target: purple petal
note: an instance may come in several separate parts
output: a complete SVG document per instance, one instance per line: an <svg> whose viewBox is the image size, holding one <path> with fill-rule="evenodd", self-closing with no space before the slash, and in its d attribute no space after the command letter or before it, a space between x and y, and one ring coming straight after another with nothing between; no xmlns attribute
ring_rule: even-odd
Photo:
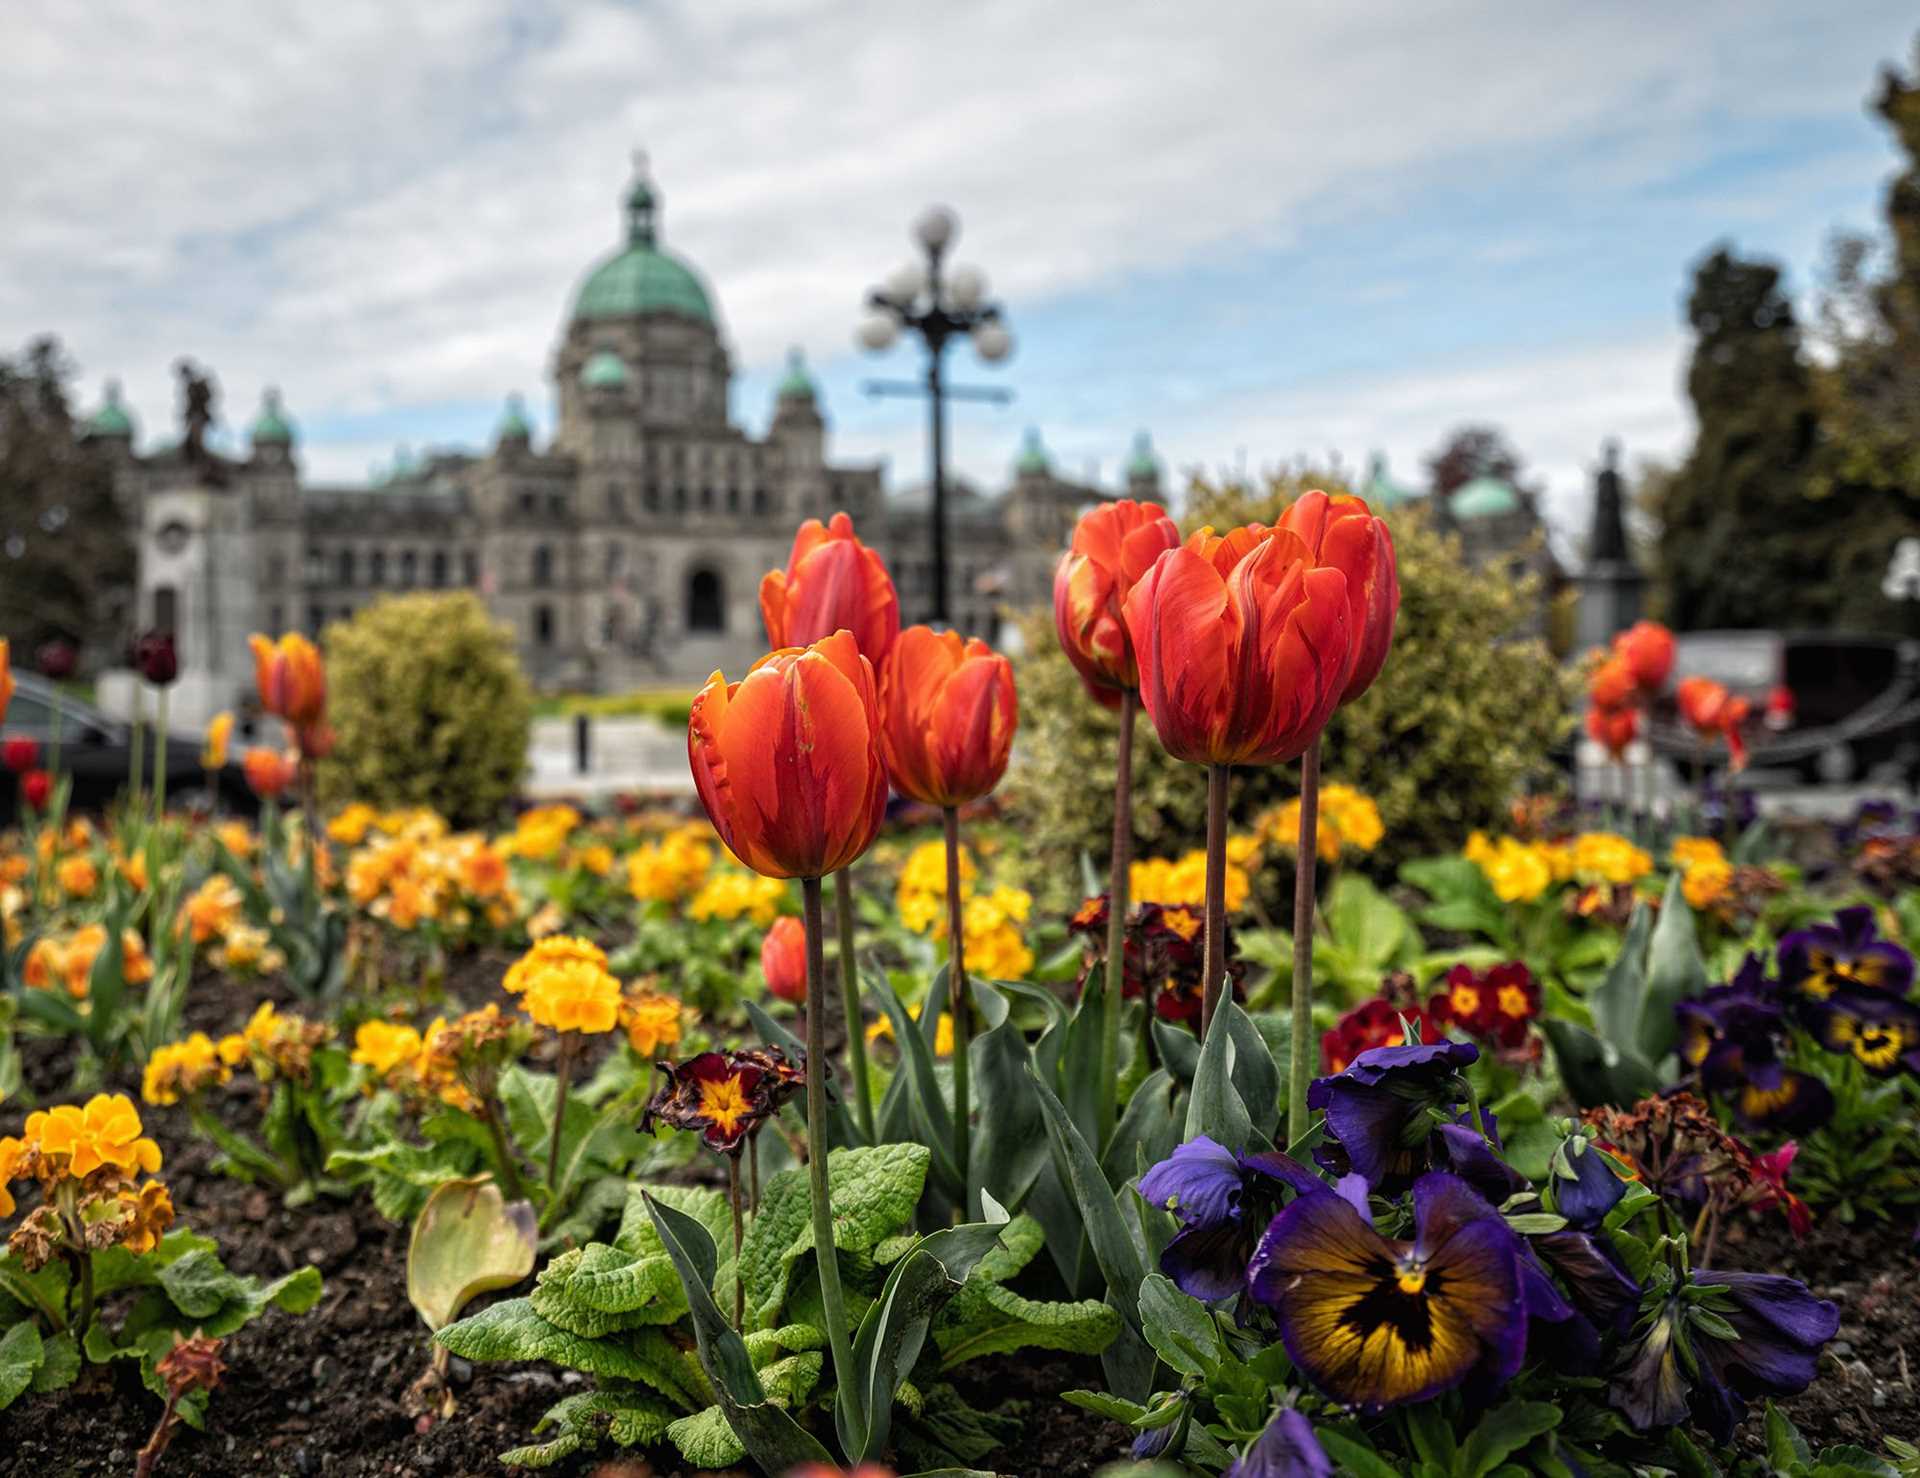
<svg viewBox="0 0 1920 1478"><path fill-rule="evenodd" d="M1175 1234L1161 1254L1160 1269L1185 1293L1204 1302L1215 1302L1238 1294L1246 1289L1249 1261L1259 1241L1257 1226L1232 1218L1209 1224L1191 1224Z"/></svg>
<svg viewBox="0 0 1920 1478"><path fill-rule="evenodd" d="M1519 1192L1530 1189L1531 1183L1495 1154L1492 1148L1477 1130L1468 1124L1443 1125L1437 1130L1438 1152L1435 1161L1462 1178L1491 1203L1498 1205Z"/></svg>
<svg viewBox="0 0 1920 1478"><path fill-rule="evenodd" d="M1373 1085L1413 1069L1421 1069L1435 1076L1445 1076L1475 1062L1479 1055L1478 1048L1471 1043L1442 1040L1437 1042L1373 1048L1360 1053L1340 1076L1362 1084Z"/></svg>
<svg viewBox="0 0 1920 1478"><path fill-rule="evenodd" d="M1599 1226L1626 1193L1626 1186L1605 1154L1583 1138L1569 1139L1554 1157L1549 1186L1554 1210L1576 1228L1591 1230Z"/></svg>
<svg viewBox="0 0 1920 1478"><path fill-rule="evenodd" d="M1575 1229L1531 1238L1531 1244L1570 1288L1574 1302L1598 1326L1624 1337L1641 1303L1642 1289L1612 1255L1609 1248L1596 1237Z"/></svg>
<svg viewBox="0 0 1920 1478"><path fill-rule="evenodd" d="M1297 1410L1289 1408L1278 1415L1240 1458L1227 1469L1224 1478L1332 1478L1334 1468L1317 1440L1310 1422Z"/></svg>
<svg viewBox="0 0 1920 1478"><path fill-rule="evenodd" d="M1241 1164L1234 1153L1203 1134L1175 1148L1169 1158L1150 1168L1139 1182L1139 1194L1152 1205L1173 1211L1187 1225L1211 1225L1231 1219L1242 1182Z"/></svg>

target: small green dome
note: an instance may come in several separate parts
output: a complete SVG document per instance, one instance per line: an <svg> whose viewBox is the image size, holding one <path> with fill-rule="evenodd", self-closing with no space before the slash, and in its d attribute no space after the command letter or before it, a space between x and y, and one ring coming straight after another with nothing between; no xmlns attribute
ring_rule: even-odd
<svg viewBox="0 0 1920 1478"><path fill-rule="evenodd" d="M256 447L267 445L290 445L294 439L295 430L291 419L286 416L278 388L268 387L263 395L261 410L252 425L249 433L252 444Z"/></svg>
<svg viewBox="0 0 1920 1478"><path fill-rule="evenodd" d="M1126 464L1126 475L1131 479L1156 479L1161 472L1160 464L1153 451L1149 433L1143 429L1136 433L1129 458Z"/></svg>
<svg viewBox="0 0 1920 1478"><path fill-rule="evenodd" d="M114 437L131 439L134 433L134 422L122 402L119 380L110 380L106 382L104 402L101 407L83 426L83 435L89 437Z"/></svg>
<svg viewBox="0 0 1920 1478"><path fill-rule="evenodd" d="M1491 476L1482 476L1472 480L1456 490L1449 501L1448 508L1454 520L1465 521L1495 518L1519 511L1522 505L1520 495L1510 484Z"/></svg>
<svg viewBox="0 0 1920 1478"><path fill-rule="evenodd" d="M806 367L802 350L796 346L789 350L786 373L777 386L778 399L816 399L817 389Z"/></svg>
<svg viewBox="0 0 1920 1478"><path fill-rule="evenodd" d="M629 379L627 368L619 356L610 350L602 349L591 355L580 372L580 383L588 389L616 389L626 387Z"/></svg>
<svg viewBox="0 0 1920 1478"><path fill-rule="evenodd" d="M626 248L597 266L584 281L576 297L571 317L576 321L628 317L657 313L673 313L713 326L715 318L709 298L696 273L688 265L660 248L657 241L658 198L643 173L637 178L624 199L628 241Z"/></svg>
<svg viewBox="0 0 1920 1478"><path fill-rule="evenodd" d="M1388 509L1405 505L1419 499L1422 495L1416 490L1397 484L1388 474L1386 456L1376 452L1370 459L1367 479L1359 490L1360 496L1374 509Z"/></svg>
<svg viewBox="0 0 1920 1478"><path fill-rule="evenodd" d="M1050 462L1037 428L1029 427L1026 431L1020 453L1015 464L1016 472L1024 475L1031 474L1044 475L1050 471Z"/></svg>
<svg viewBox="0 0 1920 1478"><path fill-rule="evenodd" d="M497 428L496 437L498 441L518 440L525 441L531 438L531 427L526 417L522 398L517 392L507 398L506 407Z"/></svg>

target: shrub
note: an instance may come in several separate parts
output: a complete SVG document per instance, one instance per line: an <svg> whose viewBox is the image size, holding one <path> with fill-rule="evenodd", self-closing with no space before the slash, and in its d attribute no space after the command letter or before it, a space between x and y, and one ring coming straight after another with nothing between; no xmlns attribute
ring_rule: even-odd
<svg viewBox="0 0 1920 1478"><path fill-rule="evenodd" d="M332 756L321 768L322 793L330 804L359 799L376 806L429 805L460 826L490 820L518 789L524 768L532 713L531 695L516 658L511 629L490 619L478 598L466 593L422 593L383 599L326 631L330 716L338 740Z"/></svg>
<svg viewBox="0 0 1920 1478"><path fill-rule="evenodd" d="M1464 570L1458 540L1436 532L1418 507L1389 514L1396 545L1403 600L1392 655L1371 691L1336 716L1326 734L1322 775L1356 785L1377 801L1387 833L1365 864L1385 876L1407 858L1456 848L1465 829L1495 824L1518 791L1547 773L1549 751L1568 731L1571 688L1540 638L1521 635L1539 608L1538 580ZM1030 820L1032 886L1053 907L1079 886L1078 856L1084 851L1102 864L1110 847L1117 716L1089 700L1057 643L1050 611L1036 611L1021 619L1024 654L1017 662L1022 731L1003 793L1011 813ZM1143 711L1135 743L1135 855L1174 855L1204 844L1205 771L1167 757ZM1197 482L1190 493L1187 526L1270 522L1308 479L1271 477L1264 492ZM1235 770L1231 814L1243 821L1298 792L1297 766Z"/></svg>

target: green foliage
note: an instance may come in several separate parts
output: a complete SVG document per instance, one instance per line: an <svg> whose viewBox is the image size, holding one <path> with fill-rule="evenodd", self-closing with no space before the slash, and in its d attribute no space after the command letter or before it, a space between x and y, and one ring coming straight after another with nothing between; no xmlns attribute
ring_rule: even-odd
<svg viewBox="0 0 1920 1478"><path fill-rule="evenodd" d="M1457 539L1436 533L1418 508L1391 513L1403 601L1393 651L1379 680L1363 697L1337 714L1326 732L1322 774L1353 784L1376 799L1387 833L1368 865L1389 870L1403 859L1456 846L1465 829L1493 824L1517 792L1547 772L1549 751L1567 733L1570 686L1540 640L1523 635L1538 612L1537 581L1487 577L1465 569ZM1033 612L1021 621L1024 652L1018 663L1022 718L1017 756L1001 791L1011 811L1027 820L1026 882L1042 903L1057 909L1074 900L1080 855L1105 858L1111 843L1117 716L1088 699L1058 645L1049 612ZM1135 855L1177 855L1204 844L1205 771L1168 758L1143 713L1137 732L1133 778ZM1277 480L1264 489L1195 487L1196 514L1223 526L1273 517L1295 488ZM1297 793L1297 770L1285 766L1235 771L1231 814L1246 819Z"/></svg>
<svg viewBox="0 0 1920 1478"><path fill-rule="evenodd" d="M523 772L532 712L529 688L518 664L511 629L492 620L477 597L463 593L416 593L381 600L326 630L329 715L337 740L332 757L320 767L322 794L331 801L359 800L378 806L420 805L433 807L459 826L490 822L516 792Z"/></svg>

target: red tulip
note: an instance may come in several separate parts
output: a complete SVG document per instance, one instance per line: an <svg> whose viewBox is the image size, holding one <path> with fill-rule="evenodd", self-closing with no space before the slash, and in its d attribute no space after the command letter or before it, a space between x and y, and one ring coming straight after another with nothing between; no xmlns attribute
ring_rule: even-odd
<svg viewBox="0 0 1920 1478"><path fill-rule="evenodd" d="M844 628L852 633L861 653L878 669L901 630L896 589L879 554L856 538L849 515L838 511L825 527L816 519L807 520L797 532L786 570L770 570L761 581L759 600L770 644L776 649L811 645Z"/></svg>
<svg viewBox="0 0 1920 1478"><path fill-rule="evenodd" d="M1273 764L1297 758L1317 737L1338 705L1348 676L1350 617L1345 574L1331 566L1316 566L1307 546L1294 532L1255 524L1221 537L1204 528L1180 548L1163 553L1127 598L1127 623L1140 665L1142 701L1168 753L1190 762L1210 765Z"/></svg>
<svg viewBox="0 0 1920 1478"><path fill-rule="evenodd" d="M1593 740L1603 746L1617 762L1639 733L1639 711L1633 707L1605 708L1596 704L1588 709L1585 722L1586 731Z"/></svg>
<svg viewBox="0 0 1920 1478"><path fill-rule="evenodd" d="M1054 583L1054 610L1059 641L1090 695L1107 707L1118 708L1122 691L1139 686L1138 664L1126 626L1124 612L1126 598L1160 554L1179 545L1178 528L1158 504L1120 500L1099 505L1079 517L1069 548L1057 565Z"/></svg>
<svg viewBox="0 0 1920 1478"><path fill-rule="evenodd" d="M157 687L169 687L178 677L178 657L175 639L171 632L151 630L137 638L133 652L133 665L149 683Z"/></svg>
<svg viewBox="0 0 1920 1478"><path fill-rule="evenodd" d="M1631 669L1623 657L1616 655L1604 659L1589 677L1589 696L1595 706L1611 710L1623 708L1632 702L1636 693L1636 684Z"/></svg>
<svg viewBox="0 0 1920 1478"><path fill-rule="evenodd" d="M44 811L52 789L52 776L47 770L34 769L21 776L21 788L23 797L28 807L35 811Z"/></svg>
<svg viewBox="0 0 1920 1478"><path fill-rule="evenodd" d="M807 964L805 931L801 920L796 916L784 915L776 919L764 937L761 950L761 964L769 991L779 999L795 1004L804 1003L807 995Z"/></svg>
<svg viewBox="0 0 1920 1478"><path fill-rule="evenodd" d="M956 807L991 793L1005 771L1017 722L1017 702L1011 663L977 638L962 638L959 633L916 626L902 632L881 672L882 751L893 785L903 795L933 806Z"/></svg>
<svg viewBox="0 0 1920 1478"><path fill-rule="evenodd" d="M693 701L689 724L689 759L699 796L723 842L739 861L766 876L816 878L846 867L869 848L884 818L888 782L878 743L879 713L873 668L844 628L806 648L786 648L763 657L740 682L729 685L717 671Z"/></svg>
<svg viewBox="0 0 1920 1478"><path fill-rule="evenodd" d="M1392 642L1400 602L1395 551L1386 521L1374 516L1365 501L1351 496L1332 497L1320 490L1310 490L1289 506L1277 525L1300 535L1318 564L1339 569L1346 578L1349 607L1349 669L1341 690L1340 705L1350 703L1369 688L1383 667Z"/></svg>
<svg viewBox="0 0 1920 1478"><path fill-rule="evenodd" d="M1672 632L1660 623L1642 620L1614 638L1614 655L1622 660L1635 685L1647 695L1657 694L1664 688L1674 664L1675 644Z"/></svg>
<svg viewBox="0 0 1920 1478"><path fill-rule="evenodd" d="M36 662L42 674L54 682L63 681L71 676L77 664L77 653L72 644L56 638L42 644L36 652Z"/></svg>
<svg viewBox="0 0 1920 1478"><path fill-rule="evenodd" d="M33 769L38 765L40 752L38 743L31 737L9 737L0 743L0 764L4 764L5 768L18 775Z"/></svg>
<svg viewBox="0 0 1920 1478"><path fill-rule="evenodd" d="M242 762L245 777L250 788L263 800L275 800L292 787L297 779L298 767L296 757L270 748L254 747L245 752Z"/></svg>
<svg viewBox="0 0 1920 1478"><path fill-rule="evenodd" d="M302 731L318 725L326 707L326 686L324 665L318 649L302 633L288 632L275 641L257 633L248 638L256 669L256 684L262 707Z"/></svg>
<svg viewBox="0 0 1920 1478"><path fill-rule="evenodd" d="M1683 719L1704 738L1724 737L1728 745L1732 766L1736 770L1744 768L1748 754L1739 728L1749 716L1750 705L1746 699L1731 695L1724 685L1702 676L1691 676L1682 679L1676 687L1676 700Z"/></svg>

